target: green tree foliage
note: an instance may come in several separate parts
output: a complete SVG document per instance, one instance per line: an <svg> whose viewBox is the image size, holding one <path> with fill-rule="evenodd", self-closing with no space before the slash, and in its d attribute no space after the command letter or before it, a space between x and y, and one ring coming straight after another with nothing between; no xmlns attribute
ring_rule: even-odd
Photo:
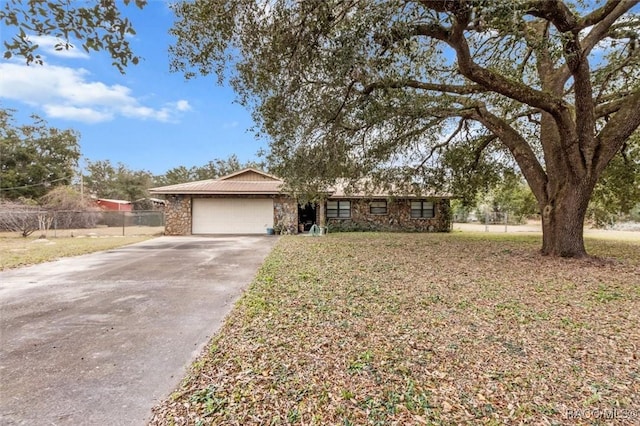
<svg viewBox="0 0 640 426"><path fill-rule="evenodd" d="M194 169L193 167L189 169L184 166L180 166L169 170L163 174L154 177L154 186L165 186L189 182L197 180L195 177Z"/></svg>
<svg viewBox="0 0 640 426"><path fill-rule="evenodd" d="M539 211L537 203L533 194L528 186L519 174L511 173L505 173L503 179L481 198L480 202L488 205L491 211L505 213L507 213L511 220L520 223L524 222L526 218L536 215Z"/></svg>
<svg viewBox="0 0 640 426"><path fill-rule="evenodd" d="M180 2L173 6L178 18L171 32L178 39L172 49L174 69L189 75L216 73L220 82L228 76L229 64L235 67L231 79L241 102L251 108L261 129L272 137L271 157L277 172L295 186L314 180L319 186L342 176L357 177L378 173L387 180L393 176L428 186L436 182L470 182L484 185L484 174L515 165L525 177L543 214L543 254L584 257L583 224L588 202L599 177L640 123L640 76L638 40L639 17L633 11L639 0L575 1L522 0L506 1L426 0L349 1L327 0L257 2L253 0L197 0Z"/></svg>
<svg viewBox="0 0 640 426"><path fill-rule="evenodd" d="M504 215L507 215L510 223L523 223L529 218L539 215L539 210L537 202L531 190L521 175L510 170L505 170L490 188L478 192L474 198L470 200L456 199L451 201L455 220L463 222L467 221L473 212L479 221L484 221L488 211L491 215L500 214L500 221L504 221Z"/></svg>
<svg viewBox="0 0 640 426"><path fill-rule="evenodd" d="M0 3L0 19L6 39L4 57L6 59L16 56L26 59L27 64L42 64L42 58L38 51L38 46L29 37L46 35L56 37L60 40L56 48L60 50L68 49L77 41L81 41L83 49L87 52L105 50L112 56L114 66L122 72L129 63L137 64L140 58L133 54L128 40L135 32L129 20L121 16L119 7L133 3L140 8L146 6L147 0L107 0L84 2L73 0L11 0ZM10 29L15 29L13 34L9 33Z"/></svg>
<svg viewBox="0 0 640 426"><path fill-rule="evenodd" d="M640 203L640 132L637 131L630 139L626 141L621 150L613 159L603 173L601 179L597 184L587 212L588 219L596 226L603 227L613 224L619 220L627 217Z"/></svg>
<svg viewBox="0 0 640 426"><path fill-rule="evenodd" d="M155 185L160 186L165 186L200 180L214 179L240 170L249 167L253 167L262 170L265 165L254 161L250 161L243 163L238 159L237 155L233 154L226 159L214 159L202 166L194 166L188 169L184 166L180 166L169 170L165 174L154 177Z"/></svg>
<svg viewBox="0 0 640 426"><path fill-rule="evenodd" d="M103 160L99 161L88 161L86 167L86 173L84 176L84 183L87 190L91 194L100 198L119 199L130 201L134 201L148 196L148 189L152 186L153 178L152 174L146 171L135 171L120 163L114 166L109 160Z"/></svg>
<svg viewBox="0 0 640 426"><path fill-rule="evenodd" d="M242 169L246 165L241 164L236 155L232 154L228 159L215 159L200 167L196 167L194 175L197 180L212 179L229 174Z"/></svg>
<svg viewBox="0 0 640 426"><path fill-rule="evenodd" d="M62 130L50 127L44 120L37 116L32 116L32 123L19 126L15 124L12 110L0 109L0 197L13 200L20 198L26 198L37 199L56 186L69 185L73 179L80 155L78 140L79 136L74 130Z"/></svg>

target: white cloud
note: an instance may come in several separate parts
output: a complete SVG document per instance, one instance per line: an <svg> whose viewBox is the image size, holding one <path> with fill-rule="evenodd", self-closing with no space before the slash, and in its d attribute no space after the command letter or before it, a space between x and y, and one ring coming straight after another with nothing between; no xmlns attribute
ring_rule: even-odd
<svg viewBox="0 0 640 426"><path fill-rule="evenodd" d="M174 104L177 110L182 111L187 111L191 110L191 107L188 101L184 100L180 100Z"/></svg>
<svg viewBox="0 0 640 426"><path fill-rule="evenodd" d="M157 110L152 108L138 105L128 105L122 107L123 114L129 117L143 119L150 119L164 122L171 121L171 111L165 108L157 109Z"/></svg>
<svg viewBox="0 0 640 426"><path fill-rule="evenodd" d="M238 121L234 121L232 122L227 122L223 124L223 128L227 129L234 128L238 127L239 123Z"/></svg>
<svg viewBox="0 0 640 426"><path fill-rule="evenodd" d="M50 117L93 123L111 120L118 116L129 118L169 122L176 121L178 115L191 109L189 102L185 100L167 103L159 107L144 105L135 97L130 88L118 84L110 85L97 81L91 81L91 74L86 70L45 64L28 66L16 63L0 62L0 97L22 102L35 108L41 108Z"/></svg>
<svg viewBox="0 0 640 426"><path fill-rule="evenodd" d="M47 35L41 36L30 35L29 40L35 44L39 45L43 52L56 56L66 58L77 58L88 59L89 56L86 52L72 44L67 45L65 41L59 38Z"/></svg>
<svg viewBox="0 0 640 426"><path fill-rule="evenodd" d="M65 119L90 123L94 123L108 121L113 118L113 114L107 112L103 112L90 108L82 108L70 106L66 106L46 104L43 108L48 117Z"/></svg>

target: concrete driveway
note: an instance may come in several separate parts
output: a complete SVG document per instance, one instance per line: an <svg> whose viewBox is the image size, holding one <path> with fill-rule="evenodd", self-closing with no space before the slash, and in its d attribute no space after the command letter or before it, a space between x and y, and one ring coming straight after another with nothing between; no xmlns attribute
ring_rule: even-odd
<svg viewBox="0 0 640 426"><path fill-rule="evenodd" d="M164 237L121 248L0 273L0 425L143 425L150 418L152 406L171 392L185 375L186 368L217 330L241 293L251 281L277 238L264 236L237 236L231 237Z"/></svg>

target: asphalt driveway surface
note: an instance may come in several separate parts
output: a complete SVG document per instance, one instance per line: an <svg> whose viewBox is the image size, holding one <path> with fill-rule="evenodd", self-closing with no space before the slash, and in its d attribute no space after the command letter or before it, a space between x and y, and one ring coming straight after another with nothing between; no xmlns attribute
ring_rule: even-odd
<svg viewBox="0 0 640 426"><path fill-rule="evenodd" d="M121 248L0 273L0 425L143 425L150 418L152 406L171 392L185 375L186 368L218 328L236 300L252 279L277 238L265 236L236 236L232 237L163 237Z"/></svg>

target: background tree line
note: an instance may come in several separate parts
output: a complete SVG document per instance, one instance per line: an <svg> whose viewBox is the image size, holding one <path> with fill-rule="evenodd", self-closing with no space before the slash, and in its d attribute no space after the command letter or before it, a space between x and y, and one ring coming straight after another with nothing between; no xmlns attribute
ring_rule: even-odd
<svg viewBox="0 0 640 426"><path fill-rule="evenodd" d="M88 208L90 198L103 198L124 200L134 202L148 197L150 188L199 180L214 179L246 167L265 168L264 163L250 162L241 162L235 154L226 159L214 159L203 165L189 168L182 166L175 167L160 175L154 175L146 170L135 170L122 163L113 164L110 160L85 160L84 168L80 166L81 156L78 132L70 129L62 130L49 126L45 120L34 115L30 124L16 125L12 110L0 109L0 199L4 202L8 201L25 205L50 207L59 210L82 210Z"/></svg>

